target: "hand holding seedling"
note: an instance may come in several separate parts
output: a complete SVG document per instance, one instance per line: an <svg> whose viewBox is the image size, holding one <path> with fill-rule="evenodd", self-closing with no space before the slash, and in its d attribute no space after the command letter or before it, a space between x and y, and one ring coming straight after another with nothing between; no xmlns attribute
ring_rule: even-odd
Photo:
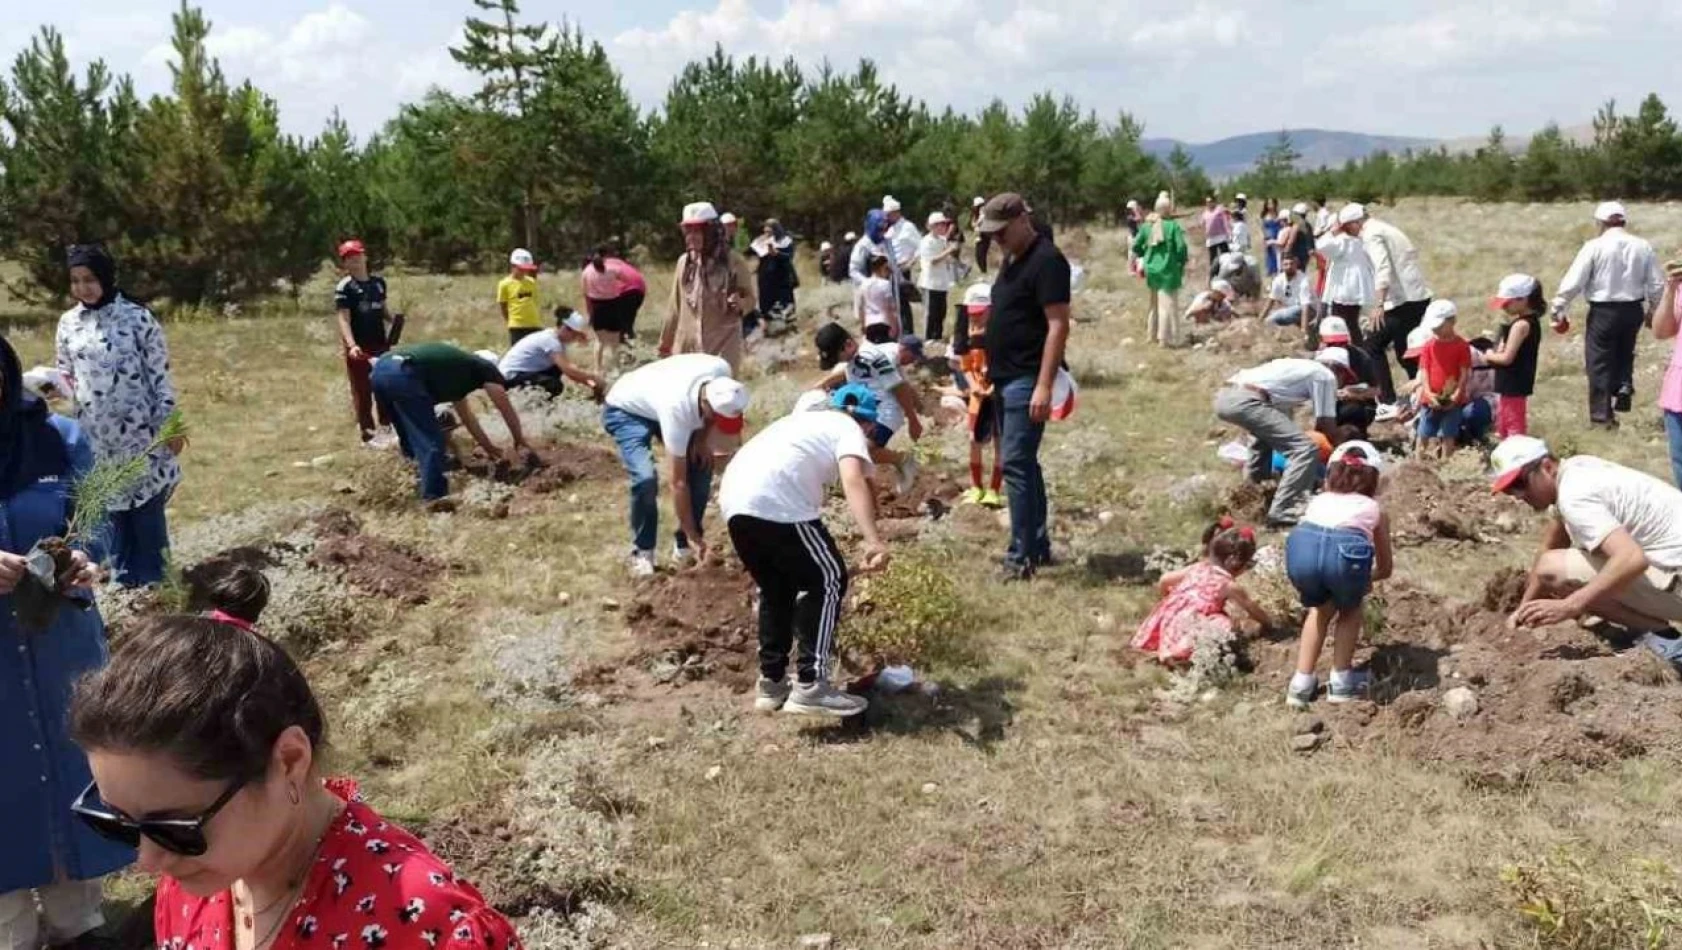
<svg viewBox="0 0 1682 950"><path fill-rule="evenodd" d="M9 595L13 592L24 576L27 568L27 561L25 557L7 552L0 552L0 596Z"/></svg>

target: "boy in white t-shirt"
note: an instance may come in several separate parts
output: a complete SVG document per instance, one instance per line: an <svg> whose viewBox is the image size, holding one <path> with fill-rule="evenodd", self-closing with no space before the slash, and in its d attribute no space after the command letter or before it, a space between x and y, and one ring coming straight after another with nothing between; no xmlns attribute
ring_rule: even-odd
<svg viewBox="0 0 1682 950"><path fill-rule="evenodd" d="M1530 574L1521 605L1510 618L1515 626L1537 627L1563 623L1591 614L1645 635L1645 644L1674 663L1680 652L1673 624L1682 618L1682 491L1648 474L1590 455L1557 460L1541 439L1515 435L1502 442L1491 455L1492 491L1520 498L1536 511L1555 510L1544 536L1543 549Z"/></svg>
<svg viewBox="0 0 1682 950"><path fill-rule="evenodd" d="M1306 274L1301 270L1294 257L1287 255L1282 262L1283 270L1274 276L1261 318L1274 326L1300 326L1306 333L1315 315L1313 301Z"/></svg>
<svg viewBox="0 0 1682 950"><path fill-rule="evenodd" d="M567 354L567 345L588 342L588 324L585 317L562 305L555 310L557 324L552 332L541 332L523 336L497 363L505 378L507 388L537 387L557 396L563 391L563 379L569 378L590 388L593 396L599 400L604 393L604 381L598 376L583 370L572 363Z"/></svg>
<svg viewBox="0 0 1682 950"><path fill-rule="evenodd" d="M855 315L862 328L862 334L870 343L887 343L898 338L901 332L899 307L896 295L891 262L885 254L872 253L869 262L868 277L855 289Z"/></svg>
<svg viewBox="0 0 1682 950"><path fill-rule="evenodd" d="M850 383L833 393L829 409L793 413L775 422L745 444L725 471L718 500L735 550L759 589L759 678L755 701L755 710L846 717L865 711L867 700L836 689L829 681L839 615L849 581L845 559L820 518L829 485L838 480L865 545L862 570L875 571L887 565L889 554L876 529L868 432L878 421L879 401L872 389ZM790 650L798 643L795 684L787 682Z"/></svg>

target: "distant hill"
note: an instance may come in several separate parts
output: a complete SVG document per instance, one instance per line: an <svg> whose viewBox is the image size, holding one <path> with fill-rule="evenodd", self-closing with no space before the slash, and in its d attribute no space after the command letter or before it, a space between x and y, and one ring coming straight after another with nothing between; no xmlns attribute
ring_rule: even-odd
<svg viewBox="0 0 1682 950"><path fill-rule="evenodd" d="M1301 157L1297 167L1307 169L1330 166L1337 167L1352 159L1359 159L1378 151L1398 152L1437 145L1436 140L1314 129L1286 129ZM1215 179L1231 178L1251 169L1262 154L1279 137L1277 131L1236 136L1205 144L1182 143L1177 140L1163 138L1142 140L1141 145L1149 153L1164 158L1178 145L1183 145L1198 166Z"/></svg>

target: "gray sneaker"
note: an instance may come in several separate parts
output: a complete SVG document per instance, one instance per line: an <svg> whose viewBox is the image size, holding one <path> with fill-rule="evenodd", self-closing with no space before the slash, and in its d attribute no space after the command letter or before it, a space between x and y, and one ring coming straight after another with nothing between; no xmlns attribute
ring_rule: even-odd
<svg viewBox="0 0 1682 950"><path fill-rule="evenodd" d="M775 681L762 677L758 679L754 707L756 711L768 713L777 711L783 707L791 692L791 687L787 680Z"/></svg>
<svg viewBox="0 0 1682 950"><path fill-rule="evenodd" d="M837 689L828 682L819 681L809 684L799 684L794 687L782 709L786 713L828 716L838 718L844 718L863 712L869 705L865 698L847 693Z"/></svg>
<svg viewBox="0 0 1682 950"><path fill-rule="evenodd" d="M1291 708L1299 710L1307 710L1317 697L1319 690L1319 685L1316 679L1311 687L1301 690L1288 686L1286 698L1286 704Z"/></svg>
<svg viewBox="0 0 1682 950"><path fill-rule="evenodd" d="M1342 704L1360 701L1366 698L1370 688L1370 678L1365 670L1352 673L1348 680L1342 683L1334 676L1329 684L1327 699L1330 704Z"/></svg>

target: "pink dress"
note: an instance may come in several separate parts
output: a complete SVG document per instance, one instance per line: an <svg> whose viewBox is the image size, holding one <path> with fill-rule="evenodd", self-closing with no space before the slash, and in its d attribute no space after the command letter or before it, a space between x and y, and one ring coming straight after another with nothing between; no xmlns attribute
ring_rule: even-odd
<svg viewBox="0 0 1682 950"><path fill-rule="evenodd" d="M1682 413L1682 336L1673 343L1671 358L1660 390L1659 405L1663 411L1671 413ZM1677 316L1682 319L1682 294L1678 294L1674 306Z"/></svg>
<svg viewBox="0 0 1682 950"><path fill-rule="evenodd" d="M1162 661L1185 661L1191 657L1197 631L1212 626L1231 631L1232 622L1225 612L1226 590L1232 579L1230 573L1207 561L1201 561L1188 569L1181 581L1156 607L1140 626L1132 642L1134 648L1153 653Z"/></svg>

